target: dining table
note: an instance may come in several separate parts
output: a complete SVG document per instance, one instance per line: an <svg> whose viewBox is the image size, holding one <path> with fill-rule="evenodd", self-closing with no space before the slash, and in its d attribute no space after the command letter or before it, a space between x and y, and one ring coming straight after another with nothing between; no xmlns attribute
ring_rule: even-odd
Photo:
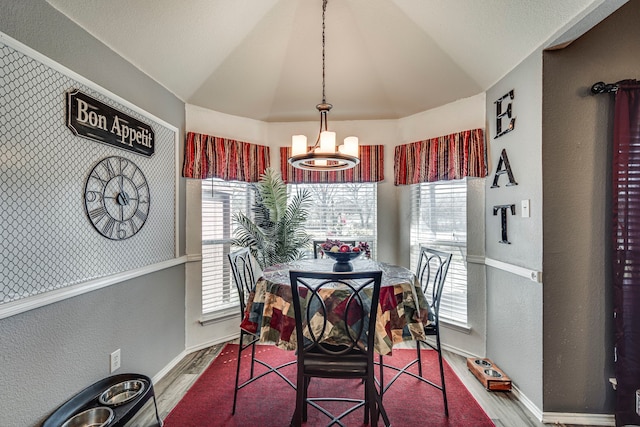
<svg viewBox="0 0 640 427"><path fill-rule="evenodd" d="M361 257L352 261L354 271L382 271L382 280L378 308L376 327L375 352L381 355L390 355L394 345L405 341L425 340L424 328L435 319L415 273L406 268ZM267 267L257 281L254 290L250 293L241 325L242 329L259 337L260 343L273 344L285 350L296 350L295 317L289 275L290 270L329 272L333 269L334 261L330 259L303 259Z"/></svg>

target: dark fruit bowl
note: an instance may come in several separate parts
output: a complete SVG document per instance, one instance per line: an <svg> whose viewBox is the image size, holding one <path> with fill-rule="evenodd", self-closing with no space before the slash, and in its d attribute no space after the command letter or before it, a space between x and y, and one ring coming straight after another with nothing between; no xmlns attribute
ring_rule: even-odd
<svg viewBox="0 0 640 427"><path fill-rule="evenodd" d="M324 251L325 255L339 262L347 262L357 258L362 255L365 251L349 252L336 252Z"/></svg>
<svg viewBox="0 0 640 427"><path fill-rule="evenodd" d="M350 261L357 258L362 255L365 251L349 252L336 252L324 251L325 255L335 260L337 262L334 264L333 271L336 272L346 272L353 271L353 266Z"/></svg>

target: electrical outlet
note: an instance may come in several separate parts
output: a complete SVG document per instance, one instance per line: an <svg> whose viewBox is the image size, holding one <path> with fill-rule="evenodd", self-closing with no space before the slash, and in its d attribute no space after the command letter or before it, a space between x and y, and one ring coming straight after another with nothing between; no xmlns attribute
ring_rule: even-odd
<svg viewBox="0 0 640 427"><path fill-rule="evenodd" d="M640 417L640 389L637 389L635 393L635 408L637 415L639 415Z"/></svg>
<svg viewBox="0 0 640 427"><path fill-rule="evenodd" d="M110 372L112 373L121 367L121 351L122 350L118 349L111 353L110 358Z"/></svg>

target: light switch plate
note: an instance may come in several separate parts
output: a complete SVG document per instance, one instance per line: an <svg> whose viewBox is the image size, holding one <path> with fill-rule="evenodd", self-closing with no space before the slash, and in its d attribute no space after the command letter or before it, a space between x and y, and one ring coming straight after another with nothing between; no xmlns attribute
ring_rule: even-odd
<svg viewBox="0 0 640 427"><path fill-rule="evenodd" d="M526 218L530 217L530 209L529 200L527 199L521 201L521 217Z"/></svg>

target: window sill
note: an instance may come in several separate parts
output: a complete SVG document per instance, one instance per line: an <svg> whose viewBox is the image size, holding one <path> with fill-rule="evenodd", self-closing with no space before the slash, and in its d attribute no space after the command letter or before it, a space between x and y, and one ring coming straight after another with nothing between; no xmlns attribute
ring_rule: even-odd
<svg viewBox="0 0 640 427"><path fill-rule="evenodd" d="M464 333L468 335L471 333L471 328L468 324L464 324L444 319L440 319L441 323L442 326L448 329L454 330L455 331Z"/></svg>
<svg viewBox="0 0 640 427"><path fill-rule="evenodd" d="M234 318L238 318L238 307L234 307L210 313L204 314L200 318L199 322L202 326L206 326L217 323L223 322Z"/></svg>

